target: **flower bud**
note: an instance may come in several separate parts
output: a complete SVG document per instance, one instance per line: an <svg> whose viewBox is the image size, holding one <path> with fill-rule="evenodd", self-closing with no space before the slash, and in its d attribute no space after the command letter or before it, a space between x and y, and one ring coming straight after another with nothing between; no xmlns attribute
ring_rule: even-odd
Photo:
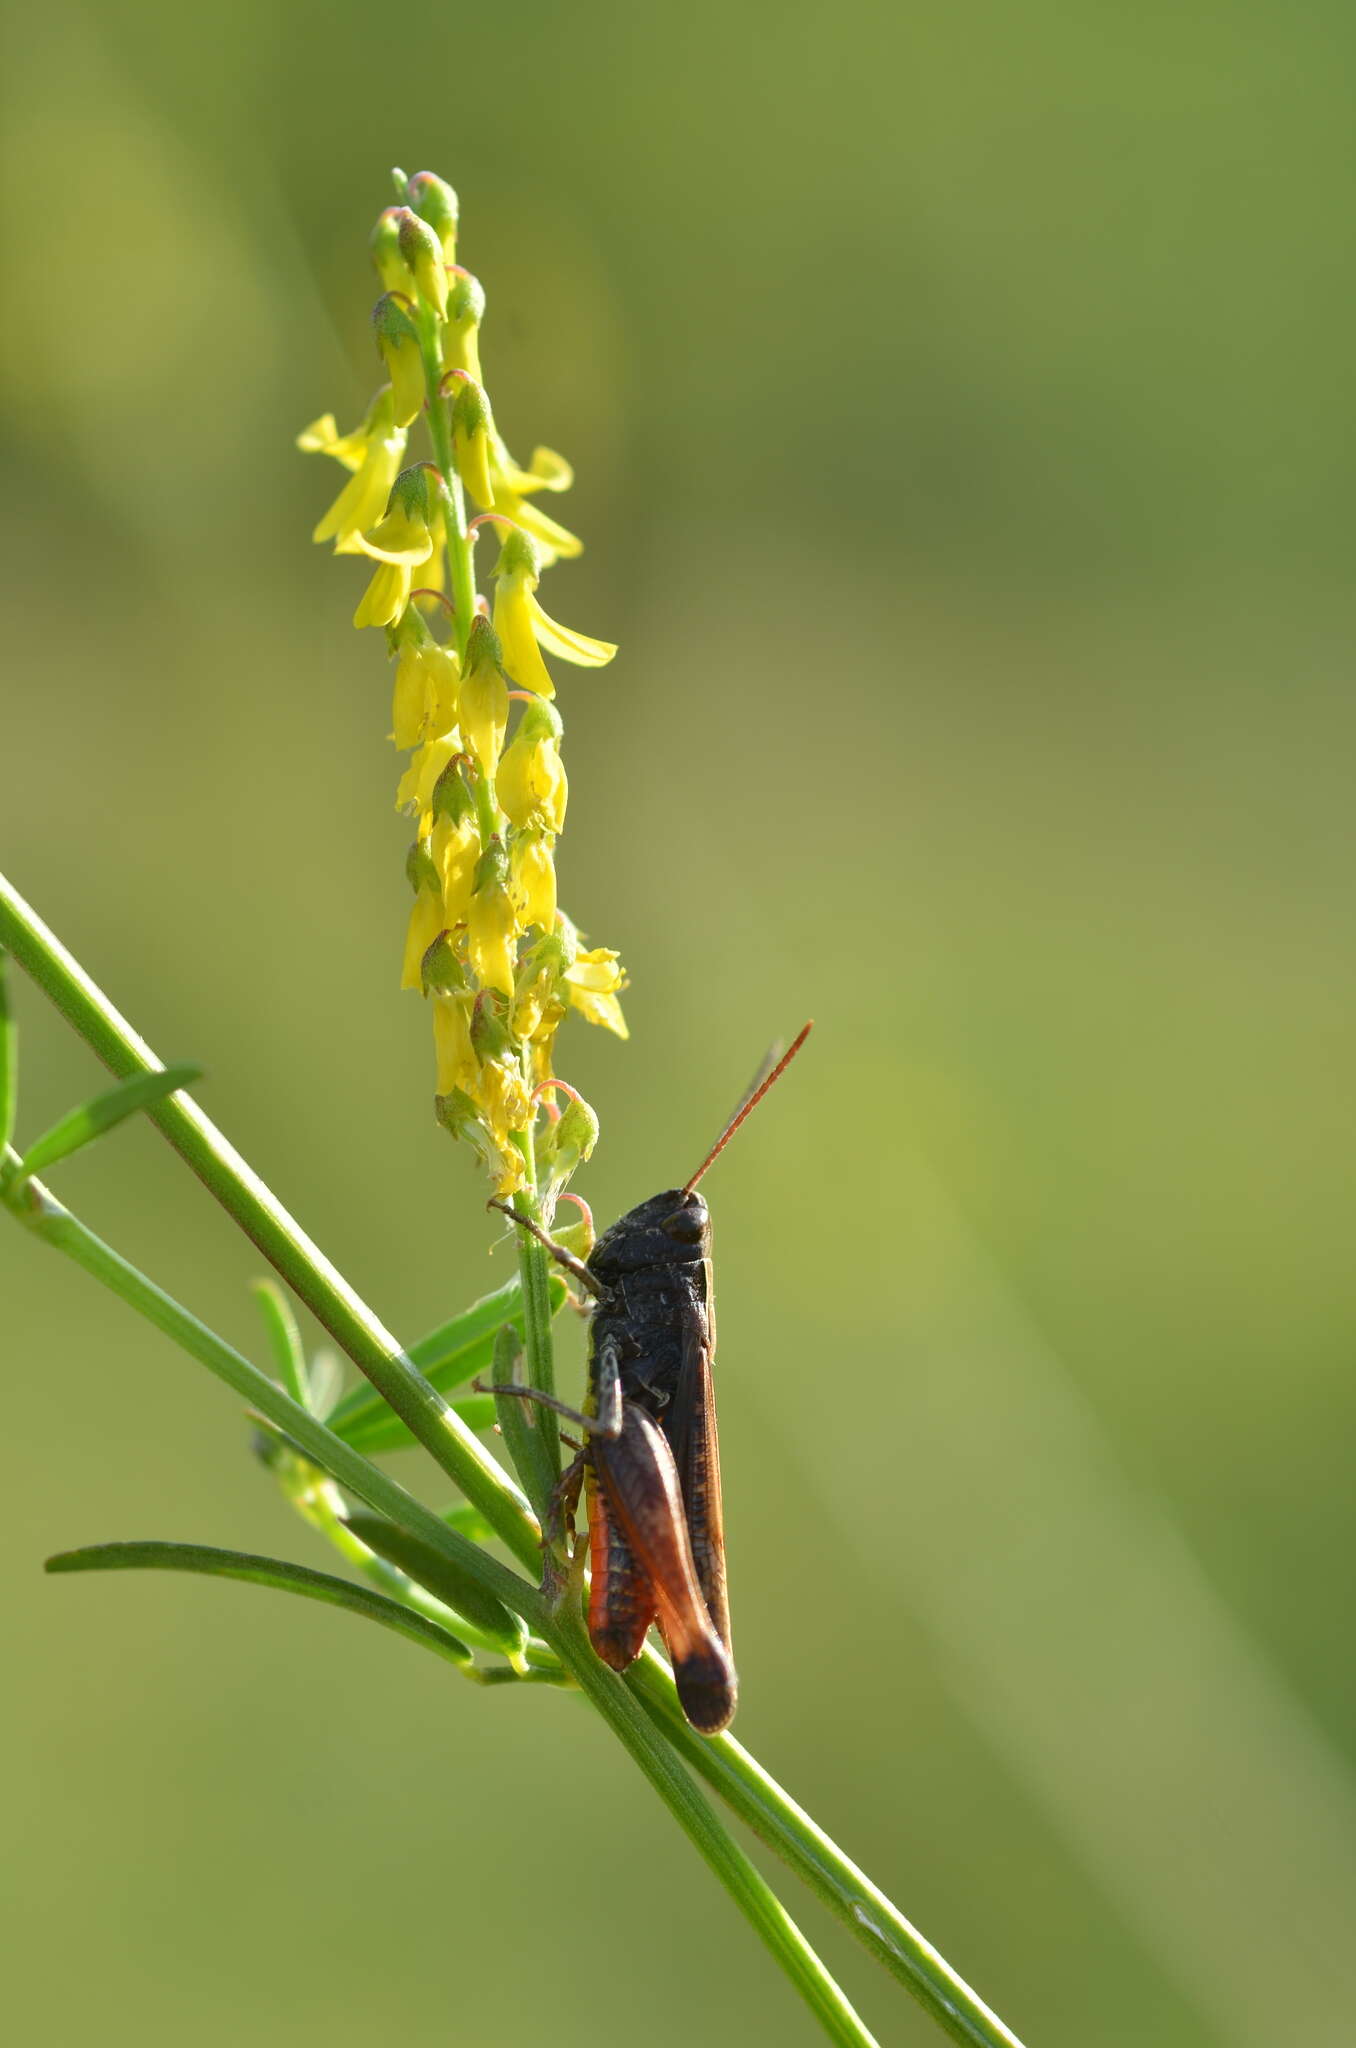
<svg viewBox="0 0 1356 2048"><path fill-rule="evenodd" d="M452 187L434 173L421 170L408 179L406 190L407 202L421 218L433 228L440 238L445 263L454 262L459 210L458 196Z"/></svg>
<svg viewBox="0 0 1356 2048"><path fill-rule="evenodd" d="M412 274L423 299L437 310L440 319L444 316L448 298L448 283L440 236L428 223L408 208L398 208L398 250Z"/></svg>
<svg viewBox="0 0 1356 2048"><path fill-rule="evenodd" d="M412 296L415 288L414 277L400 249L400 216L406 209L388 206L379 216L372 233L370 247L374 263L384 288L387 292L399 292Z"/></svg>
<svg viewBox="0 0 1356 2048"><path fill-rule="evenodd" d="M391 382L395 418L398 425L406 426L418 416L424 404L425 388L423 365L417 332L399 296L388 292L375 305L372 317L376 344Z"/></svg>
<svg viewBox="0 0 1356 2048"><path fill-rule="evenodd" d="M589 1105L571 1092L566 1099L559 1119L539 1133L535 1147L539 1173L539 1185L543 1183L553 1194L563 1187L576 1169L591 1156L599 1131L598 1117Z"/></svg>
<svg viewBox="0 0 1356 2048"><path fill-rule="evenodd" d="M478 333L485 309L485 294L478 280L464 270L456 270L449 281L449 294L443 338L442 368L445 374L459 371L482 383L478 345Z"/></svg>

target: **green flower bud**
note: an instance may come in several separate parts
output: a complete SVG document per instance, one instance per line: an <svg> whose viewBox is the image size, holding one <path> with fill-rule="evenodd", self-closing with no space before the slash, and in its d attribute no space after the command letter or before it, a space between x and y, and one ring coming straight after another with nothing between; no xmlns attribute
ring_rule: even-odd
<svg viewBox="0 0 1356 2048"><path fill-rule="evenodd" d="M397 208L396 213L398 224L397 244L399 252L412 274L422 297L437 310L440 320L445 314L448 296L448 282L440 237L428 223L408 208Z"/></svg>
<svg viewBox="0 0 1356 2048"><path fill-rule="evenodd" d="M407 182L405 196L408 205L437 232L441 241L445 261L450 264L455 260L455 245L459 213L458 197L454 189L433 172L421 171L413 175Z"/></svg>
<svg viewBox="0 0 1356 2048"><path fill-rule="evenodd" d="M375 267L387 292L400 292L412 297L415 289L414 277L400 250L399 238L401 207L387 207L379 216L372 233L370 247Z"/></svg>

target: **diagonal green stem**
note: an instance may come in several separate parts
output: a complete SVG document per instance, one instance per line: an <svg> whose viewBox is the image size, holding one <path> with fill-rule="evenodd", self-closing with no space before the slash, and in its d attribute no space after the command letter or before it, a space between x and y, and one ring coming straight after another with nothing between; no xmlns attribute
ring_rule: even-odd
<svg viewBox="0 0 1356 2048"><path fill-rule="evenodd" d="M416 1370L395 1340L194 1101L171 1097L145 1111L198 1176L486 1519L524 1565L537 1569L539 1533L523 1494ZM0 939L117 1077L164 1071L162 1063L4 877L0 875Z"/></svg>

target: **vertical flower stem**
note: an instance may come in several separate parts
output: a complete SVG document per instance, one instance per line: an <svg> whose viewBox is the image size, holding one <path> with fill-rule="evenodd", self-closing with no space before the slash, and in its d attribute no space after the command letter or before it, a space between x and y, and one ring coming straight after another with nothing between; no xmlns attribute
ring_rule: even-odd
<svg viewBox="0 0 1356 2048"><path fill-rule="evenodd" d="M436 319L431 309L420 307L416 318L427 393L427 418L434 459L447 490L445 521L448 568L453 604L458 659L463 661L476 607L471 541L468 534L463 487L454 463L448 400L440 393L441 370Z"/></svg>

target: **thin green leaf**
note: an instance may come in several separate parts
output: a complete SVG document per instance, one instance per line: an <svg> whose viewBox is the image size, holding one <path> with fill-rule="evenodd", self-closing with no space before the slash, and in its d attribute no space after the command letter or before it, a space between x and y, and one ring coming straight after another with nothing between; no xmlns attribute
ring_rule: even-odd
<svg viewBox="0 0 1356 2048"><path fill-rule="evenodd" d="M510 1323L522 1329L522 1303L519 1279L515 1278L410 1346L407 1355L435 1388L443 1394L490 1369L497 1332ZM330 1429L366 1455L410 1447L415 1441L413 1434L370 1385L362 1385L342 1400L328 1419ZM566 1283L556 1274L551 1275L551 1311L554 1316L566 1298ZM471 1428L484 1427L482 1422L470 1421Z"/></svg>
<svg viewBox="0 0 1356 2048"><path fill-rule="evenodd" d="M21 1158L18 1177L23 1179L51 1167L134 1114L202 1078L202 1069L192 1064L180 1064L130 1078L68 1113L32 1144Z"/></svg>
<svg viewBox="0 0 1356 2048"><path fill-rule="evenodd" d="M10 1006L7 983L7 954L0 948L0 1156L13 1138L17 1108L18 1056L17 1023Z"/></svg>
<svg viewBox="0 0 1356 2048"><path fill-rule="evenodd" d="M288 1297L273 1279L263 1278L251 1282L251 1290L259 1305L281 1384L294 1400L314 1412L311 1386L300 1332Z"/></svg>
<svg viewBox="0 0 1356 2048"><path fill-rule="evenodd" d="M475 1579L403 1529L377 1515L354 1511L345 1518L347 1528L375 1553L400 1570L438 1600L471 1623L510 1659L521 1659L528 1638L525 1624Z"/></svg>
<svg viewBox="0 0 1356 2048"><path fill-rule="evenodd" d="M446 1629L385 1596L326 1573L268 1557L198 1545L161 1541L128 1541L91 1546L51 1556L43 1567L48 1573L59 1574L129 1569L161 1569L234 1579L257 1584L348 1609L421 1644L463 1668L473 1662L470 1649Z"/></svg>

